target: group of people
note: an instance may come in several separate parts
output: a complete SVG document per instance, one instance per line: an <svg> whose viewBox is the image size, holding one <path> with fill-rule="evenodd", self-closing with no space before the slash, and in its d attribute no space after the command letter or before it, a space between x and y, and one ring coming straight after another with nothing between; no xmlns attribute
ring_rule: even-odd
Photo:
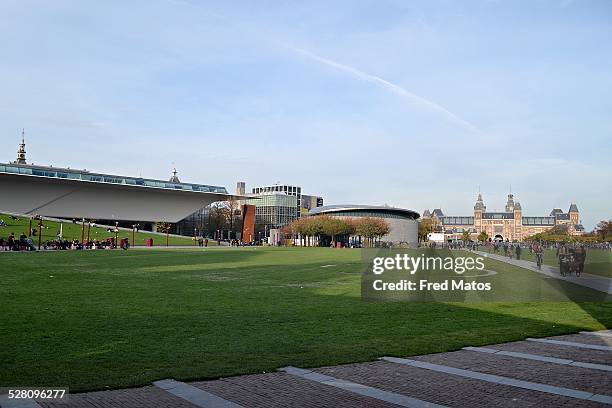
<svg viewBox="0 0 612 408"><path fill-rule="evenodd" d="M44 250L78 250L87 249L91 250L102 249L112 249L116 247L113 237L102 241L97 240L81 243L78 239L70 240L60 238L54 239L56 240L46 241L43 245ZM123 249L129 249L129 243L127 239L122 239L119 246Z"/></svg>
<svg viewBox="0 0 612 408"><path fill-rule="evenodd" d="M209 240L206 238L199 236L201 237L195 237L195 236L191 239L195 242L196 240L199 247L208 247Z"/></svg>
<svg viewBox="0 0 612 408"><path fill-rule="evenodd" d="M17 239L14 233L11 233L6 240L0 237L0 250L7 251L20 251L24 250L29 251L35 251L36 247L32 239L23 233Z"/></svg>
<svg viewBox="0 0 612 408"><path fill-rule="evenodd" d="M561 275L571 274L573 272L578 276L583 272L587 254L586 249L584 245L571 245L563 243L557 249L556 253L559 263L560 271Z"/></svg>
<svg viewBox="0 0 612 408"><path fill-rule="evenodd" d="M519 261L522 253L522 248L520 244L511 243L506 241L502 243L494 243L493 246L494 252L498 252L500 247L503 248L504 254L507 257L511 259L515 258Z"/></svg>

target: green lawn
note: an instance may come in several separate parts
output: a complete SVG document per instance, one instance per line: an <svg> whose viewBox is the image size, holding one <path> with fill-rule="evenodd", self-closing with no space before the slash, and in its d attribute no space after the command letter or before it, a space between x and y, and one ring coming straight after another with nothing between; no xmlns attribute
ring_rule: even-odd
<svg viewBox="0 0 612 408"><path fill-rule="evenodd" d="M161 378L188 380L270 371L288 365L307 367L371 360L384 355L404 356L452 350L468 345L477 345L612 327L612 302L536 302L472 303L400 302L370 302L361 300L361 250L318 248L259 248L218 248L186 250L77 251L22 253L0 253L0 383L4 386L69 386L72 392L142 385ZM514 267L488 259L487 268L509 273Z"/></svg>
<svg viewBox="0 0 612 408"><path fill-rule="evenodd" d="M17 238L22 232L27 235L29 227L29 218L21 217L17 220L11 219L8 215L0 214L0 218L8 225L4 227L0 227L0 237L5 239L13 232ZM136 245L145 245L148 238L152 238L155 246L166 246L166 236L144 232L139 232L134 234ZM75 239L81 241L82 232L82 228L81 224L73 224L70 220L63 224L63 237L71 241ZM42 236L43 242L46 241L56 239L60 229L59 223L54 221L45 220L43 223L43 232ZM101 241L115 236L115 232L107 232L106 228L100 227L93 227L90 232L90 239ZM176 246L193 245L192 237L178 237L170 235L169 238L169 245ZM132 231L119 230L119 239L127 238L132 241ZM37 246L38 242L38 237L33 237L33 241ZM33 228L37 228L37 221L33 221ZM85 225L85 240L87 236L87 225ZM209 245L216 245L216 242L209 241Z"/></svg>
<svg viewBox="0 0 612 408"><path fill-rule="evenodd" d="M612 277L612 252L598 249L587 249L587 257L585 263L585 268L584 272L608 277ZM546 249L544 252L544 264L554 266L560 266L556 254L556 250ZM523 249L521 255L521 259L537 262L534 254L530 254L528 249ZM493 251L484 247L480 247L479 250L484 250L493 253ZM502 249L496 254L503 255L503 249Z"/></svg>

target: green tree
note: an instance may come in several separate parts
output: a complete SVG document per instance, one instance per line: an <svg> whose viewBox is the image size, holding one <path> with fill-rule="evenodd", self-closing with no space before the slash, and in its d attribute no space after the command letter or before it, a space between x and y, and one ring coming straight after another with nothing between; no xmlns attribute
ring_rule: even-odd
<svg viewBox="0 0 612 408"><path fill-rule="evenodd" d="M471 239L471 235L469 231L468 230L464 230L462 234L462 241L465 242L470 241Z"/></svg>
<svg viewBox="0 0 612 408"><path fill-rule="evenodd" d="M170 245L169 244L169 234L172 228L172 224L167 222L160 222L156 224L156 228L158 232L161 232L166 234L166 246Z"/></svg>
<svg viewBox="0 0 612 408"><path fill-rule="evenodd" d="M484 231L481 231L477 238L478 240L482 242L486 242L489 238L488 234Z"/></svg>
<svg viewBox="0 0 612 408"><path fill-rule="evenodd" d="M337 237L345 235L351 235L354 230L352 220L348 219L343 219L331 217L321 217L322 225L322 233L326 235L331 237L332 241L335 242Z"/></svg>
<svg viewBox="0 0 612 408"><path fill-rule="evenodd" d="M366 242L368 243L368 246L373 246L376 238L380 238L383 236L388 234L390 230L390 227L384 219L371 217L364 217L366 218L361 218L356 222L355 229L356 233L366 238Z"/></svg>
<svg viewBox="0 0 612 408"><path fill-rule="evenodd" d="M603 220L597 224L595 231L599 240L603 241L607 241L612 240L612 220Z"/></svg>
<svg viewBox="0 0 612 408"><path fill-rule="evenodd" d="M430 219L423 219L419 221L419 230L418 234L421 241L426 241L429 233L435 232L434 231L433 221Z"/></svg>
<svg viewBox="0 0 612 408"><path fill-rule="evenodd" d="M166 234L170 232L172 228L172 224L167 222L160 222L156 223L156 228L157 232L166 233Z"/></svg>

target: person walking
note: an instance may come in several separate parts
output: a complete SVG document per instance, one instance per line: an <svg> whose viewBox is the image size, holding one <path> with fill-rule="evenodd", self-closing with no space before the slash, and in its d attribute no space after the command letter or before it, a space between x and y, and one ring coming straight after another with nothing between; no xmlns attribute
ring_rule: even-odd
<svg viewBox="0 0 612 408"><path fill-rule="evenodd" d="M565 243L561 243L558 248L557 253L560 269L561 275L564 276L569 270L569 266L567 257L569 256L569 249L566 245Z"/></svg>
<svg viewBox="0 0 612 408"><path fill-rule="evenodd" d="M520 244L517 244L516 249L516 259L519 260L520 260L521 252L522 251L521 246Z"/></svg>
<svg viewBox="0 0 612 408"><path fill-rule="evenodd" d="M580 275L584 270L584 266L587 254L586 253L586 249L584 245L581 245L576 248L575 253L576 261L578 269L577 274Z"/></svg>

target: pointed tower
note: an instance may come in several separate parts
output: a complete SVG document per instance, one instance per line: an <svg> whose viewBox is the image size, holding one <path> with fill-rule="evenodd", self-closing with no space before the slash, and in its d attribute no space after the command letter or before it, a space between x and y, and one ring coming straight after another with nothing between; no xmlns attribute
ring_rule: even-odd
<svg viewBox="0 0 612 408"><path fill-rule="evenodd" d="M482 196L479 192L477 199L476 204L475 202L474 209L475 211L479 210L483 212L486 211L486 207L484 204L482 197Z"/></svg>
<svg viewBox="0 0 612 408"><path fill-rule="evenodd" d="M484 228L482 224L483 213L486 211L486 207L483 201L482 196L479 192L476 202L474 206L474 227L478 233L483 232Z"/></svg>
<svg viewBox="0 0 612 408"><path fill-rule="evenodd" d="M572 203L569 208L568 212L571 223L575 225L580 224L579 215L579 211L577 205L574 203Z"/></svg>
<svg viewBox="0 0 612 408"><path fill-rule="evenodd" d="M522 207L519 201L514 204L514 228L515 226L514 235L515 239L521 241L523 237L522 222Z"/></svg>
<svg viewBox="0 0 612 408"><path fill-rule="evenodd" d="M26 155L25 132L23 128L22 130L22 140L20 146L19 144L19 149L17 153L17 157L16 162L18 164L27 164L26 161Z"/></svg>
<svg viewBox="0 0 612 408"><path fill-rule="evenodd" d="M514 205L515 207L513 195L511 192L508 196L507 202L505 207L505 211L508 212L513 212L514 210Z"/></svg>
<svg viewBox="0 0 612 408"><path fill-rule="evenodd" d="M175 167L172 172L172 176L170 177L169 181L173 183L180 183L180 181L177 175L178 172L177 171Z"/></svg>

